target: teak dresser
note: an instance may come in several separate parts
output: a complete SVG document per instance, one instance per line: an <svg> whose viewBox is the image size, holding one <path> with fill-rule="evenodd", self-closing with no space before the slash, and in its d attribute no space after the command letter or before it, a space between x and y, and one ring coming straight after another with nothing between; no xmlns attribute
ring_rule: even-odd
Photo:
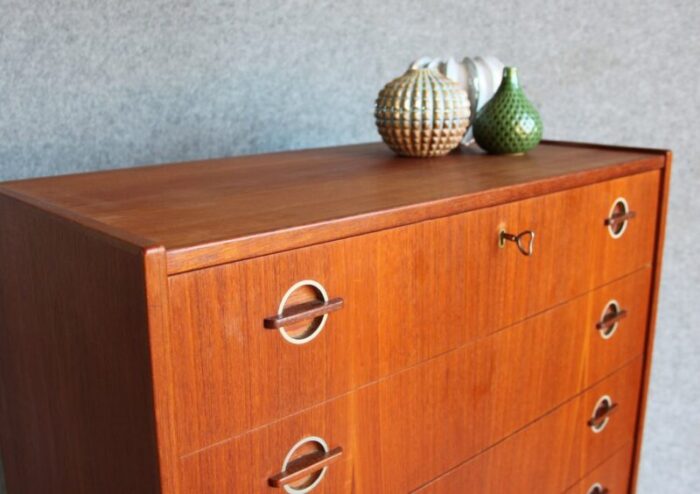
<svg viewBox="0 0 700 494"><path fill-rule="evenodd" d="M524 156L489 156L466 150L433 160L399 158L378 143L0 183L0 437L9 493L334 493L620 493L634 491L653 338L670 167L669 152L548 141Z"/></svg>

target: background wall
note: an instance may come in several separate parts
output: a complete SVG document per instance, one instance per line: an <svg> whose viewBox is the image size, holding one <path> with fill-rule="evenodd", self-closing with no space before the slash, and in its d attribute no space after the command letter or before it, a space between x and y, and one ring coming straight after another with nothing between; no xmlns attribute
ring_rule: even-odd
<svg viewBox="0 0 700 494"><path fill-rule="evenodd" d="M126 0L0 0L0 180L151 163L377 140L372 115L374 97L383 84L401 73L418 56L493 54L518 67L527 93L541 110L547 137L674 149L675 159L661 302L639 492L700 493L700 313L698 309L700 273L694 244L700 240L699 153L695 140L699 112L700 4L697 0L512 2L479 0L406 2L395 0L322 1Z"/></svg>

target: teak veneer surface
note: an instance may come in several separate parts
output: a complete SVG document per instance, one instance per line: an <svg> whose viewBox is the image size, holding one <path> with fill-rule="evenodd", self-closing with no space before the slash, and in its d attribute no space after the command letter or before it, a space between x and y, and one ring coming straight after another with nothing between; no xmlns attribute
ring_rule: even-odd
<svg viewBox="0 0 700 494"><path fill-rule="evenodd" d="M74 494L158 492L162 486L159 471L149 348L149 312L146 305L146 282L143 253L138 249L108 239L0 194L0 436L8 489L11 494L68 493Z"/></svg>
<svg viewBox="0 0 700 494"><path fill-rule="evenodd" d="M500 483L468 465L483 460L487 472L511 471L529 490L564 490L600 464L577 488L599 475L613 488L634 490L652 348L671 160L670 152L548 142L522 157L488 156L465 150L434 160L397 158L380 143L130 169L2 183L0 189L0 434L9 492L112 493L277 492L266 481L279 472L289 447L302 437L318 435L345 452L331 467L317 492L402 492L464 477L499 492ZM264 319L277 314L280 296L295 281L314 278L345 305L331 314L321 335L305 346L287 344L276 330L264 329ZM615 381L614 396L622 402L609 428L589 441L580 420L605 382ZM603 223L614 197L624 196L636 214L621 239L612 239ZM602 340L594 325L610 297L630 311L611 340ZM537 232L534 257L525 257L511 244L497 248L500 228L515 233L529 228ZM548 472L538 461L561 450L571 451L571 461L555 465L539 486L536 472ZM623 447L633 450L631 462L617 456L601 463Z"/></svg>
<svg viewBox="0 0 700 494"><path fill-rule="evenodd" d="M341 446L344 450L342 458L331 466L313 494L362 493L405 494L475 457L490 445L511 435L557 407L555 418L545 427L539 427L516 445L497 455L496 460L508 464L500 471L518 475L525 485L538 485L532 473L546 471L544 463L553 471L543 482L562 491L634 437L642 360L637 358L578 398L555 379L556 375L547 375L546 357L537 357L537 362L527 363L528 359L520 358L517 345L525 340L519 336L510 339L505 349L485 349L480 353L456 352L304 412L255 430L236 439L184 458L181 465L183 492L210 494L231 492L252 494L274 492L267 487L267 479L278 472L289 447L308 434L317 434L328 442L331 448ZM495 488L509 481L496 475L481 479L481 468L467 468L462 490L437 489L431 492L471 493L534 492L530 489L499 490ZM602 434L593 434L587 423L599 398L607 394L619 405ZM509 357L522 373L511 379L493 359L495 351ZM567 382L573 378L580 366L578 362L566 369L565 356L556 356L552 374L565 369ZM531 351L541 334L523 337L531 340L526 350ZM554 456L544 452L544 448L555 448ZM493 377L488 376L492 362L495 367ZM554 355L557 350L549 349L548 355ZM541 492L557 492L550 488Z"/></svg>
<svg viewBox="0 0 700 494"><path fill-rule="evenodd" d="M298 440L311 434L325 437L331 447L343 446L346 459L355 456L362 462L360 492L372 492L367 475L382 483L376 492L405 492L426 482L509 435L632 360L639 360L646 302L637 300L640 290L646 299L649 273L647 269L610 286L581 297L484 338L475 341L332 400L243 434L227 437L222 431L232 432L236 425L254 420L272 421L267 408L278 410L288 402L299 403L295 395L322 396L325 388L342 386L351 373L328 379L324 375L351 363L359 355L342 353L339 347L335 353L308 350L306 360L295 361L280 351L278 360L261 357L249 377L230 367L224 367L206 383L212 388L196 388L186 379L176 398L178 448L183 459L183 484L188 492L257 492L264 484L254 476L277 469L288 450ZM601 303L613 294L619 295L631 312L611 340L603 340L596 330L591 308L599 315ZM176 358L185 368L177 373L179 380L188 378L189 358ZM240 378L223 394L219 383L228 376ZM328 492L346 492L331 481ZM255 458L256 470L240 459ZM254 444L262 438L274 439L274 444ZM238 408L246 412L241 414L224 413ZM296 371L298 362L307 374L301 375ZM258 459L256 451L267 451ZM201 482L205 488L187 482Z"/></svg>
<svg viewBox="0 0 700 494"><path fill-rule="evenodd" d="M164 246L167 250L168 272L174 273L354 235L587 184L662 167L665 155L657 152L568 144L544 143L526 155L519 157L485 155L464 149L441 159L414 159L397 157L382 144L368 144L108 171L3 183L0 190L138 244Z"/></svg>
<svg viewBox="0 0 700 494"><path fill-rule="evenodd" d="M178 405L176 417L181 452L189 452L289 414L465 344L588 291L598 284L617 280L576 301L576 309L566 321L568 330L594 334L590 344L598 357L614 364L616 351L622 350L628 358L642 351L649 298L651 241L645 222L646 207L629 227L629 238L611 239L599 220L600 237L590 232L583 252L574 248L576 235L556 220L557 208L547 209L539 197L531 204L511 208L537 224L539 240L537 255L527 259L514 248L500 249L495 240L498 221L510 212L484 210L379 233L230 264L170 277L172 348ZM277 331L263 329L263 318L276 312L281 296L294 282L310 277L321 282L332 296L344 297L345 307L330 315L324 329L313 342L300 346L288 344ZM620 323L620 330L609 340L600 339L595 328L609 299L617 299L630 315ZM621 184L638 196L656 181L641 175ZM587 205L586 197L601 196L603 183L566 204ZM588 258L598 269L582 270L577 267ZM600 359L591 372L604 371L606 367ZM605 211L616 196L606 191L613 199L601 201ZM549 210L554 216L538 220L539 214ZM648 204L650 220L655 217L654 203ZM589 208L586 215L595 218L595 208Z"/></svg>
<svg viewBox="0 0 700 494"><path fill-rule="evenodd" d="M559 494L586 474L584 483L595 478L607 488L618 487L624 479L625 489L611 489L610 494L625 494L630 471L632 437L635 425L635 409L638 399L641 376L641 358L635 362L511 436L469 461L457 467L415 492L421 494L463 494L468 493L513 494L531 493L546 494ZM599 398L607 394L618 403L618 411L611 415L608 423L601 433L595 434L586 424ZM571 494L580 492L572 488Z"/></svg>
<svg viewBox="0 0 700 494"><path fill-rule="evenodd" d="M574 486L567 490L565 494L590 494L591 487L598 484L610 494L623 494L629 492L630 478L629 472L632 470L632 465L634 453L634 448L630 445L622 448L609 459L585 477Z"/></svg>

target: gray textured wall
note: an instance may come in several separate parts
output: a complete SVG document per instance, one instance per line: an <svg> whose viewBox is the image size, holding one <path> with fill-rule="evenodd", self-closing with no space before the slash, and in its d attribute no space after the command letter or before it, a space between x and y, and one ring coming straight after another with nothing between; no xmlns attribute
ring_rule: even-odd
<svg viewBox="0 0 700 494"><path fill-rule="evenodd" d="M513 2L476 0L407 2L393 0L327 1L123 0L0 0L0 180L112 167L376 140L371 108L378 89L420 55L494 54L518 68L527 91L542 112L546 137L673 148L675 157L666 257L640 489L641 493L700 493L700 347L698 306L700 273L693 243L700 240L698 148L695 144L699 111L700 9L698 0Z"/></svg>

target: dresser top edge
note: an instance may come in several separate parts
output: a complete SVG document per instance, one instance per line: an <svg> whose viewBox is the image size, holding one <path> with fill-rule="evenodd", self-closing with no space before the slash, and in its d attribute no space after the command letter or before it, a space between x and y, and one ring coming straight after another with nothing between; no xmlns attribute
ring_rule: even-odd
<svg viewBox="0 0 700 494"><path fill-rule="evenodd" d="M168 274L174 274L464 212L661 168L670 152L591 144L546 141L525 156L489 156L466 148L439 159L398 158L381 143L354 145L106 171L14 181L0 184L0 192L142 248L163 246L167 253Z"/></svg>

